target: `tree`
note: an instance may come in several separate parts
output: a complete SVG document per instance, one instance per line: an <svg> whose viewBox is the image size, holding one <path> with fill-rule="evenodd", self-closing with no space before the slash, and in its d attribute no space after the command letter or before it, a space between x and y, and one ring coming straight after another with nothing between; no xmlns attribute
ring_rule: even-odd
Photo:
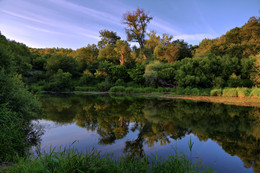
<svg viewBox="0 0 260 173"><path fill-rule="evenodd" d="M98 43L98 47L101 49L107 46L108 44L113 46L114 45L116 44L116 41L121 39L121 37L117 36L117 33L112 31L106 30L102 30L98 33L100 33L101 40Z"/></svg>
<svg viewBox="0 0 260 173"><path fill-rule="evenodd" d="M79 49L77 49L75 53L75 57L78 62L80 62L80 64L81 70L85 70L88 65L96 61L98 56L99 51L96 45L94 44L90 45L89 43L87 47L83 47Z"/></svg>
<svg viewBox="0 0 260 173"><path fill-rule="evenodd" d="M98 57L98 59L103 60L108 60L110 62L114 63L118 62L117 55L117 54L113 46L109 44L104 47L105 48L100 49Z"/></svg>
<svg viewBox="0 0 260 173"><path fill-rule="evenodd" d="M144 47L145 39L144 41L146 30L147 24L154 18L145 13L143 9L141 9L137 8L137 10L131 13L132 12L128 12L124 14L123 19L123 24L127 25L127 27L125 28L127 36L127 40L129 41L138 42L142 50Z"/></svg>
<svg viewBox="0 0 260 173"><path fill-rule="evenodd" d="M46 69L49 75L52 75L56 73L59 69L63 70L63 72L68 72L73 75L77 75L79 67L77 62L74 58L60 55L52 55L47 61Z"/></svg>
<svg viewBox="0 0 260 173"><path fill-rule="evenodd" d="M127 58L128 59L130 56L130 48L128 43L126 42L128 41L118 40L117 41L115 46L115 50L120 56L120 65L124 65Z"/></svg>

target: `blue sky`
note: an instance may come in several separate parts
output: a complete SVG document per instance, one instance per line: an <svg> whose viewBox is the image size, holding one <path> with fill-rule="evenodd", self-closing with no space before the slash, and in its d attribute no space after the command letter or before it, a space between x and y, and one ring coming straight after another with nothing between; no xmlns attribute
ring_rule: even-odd
<svg viewBox="0 0 260 173"><path fill-rule="evenodd" d="M240 27L246 23L251 16L259 16L260 4L260 0L0 0L0 30L3 35L12 40L24 43L31 47L60 47L76 49L87 46L87 44L96 44L99 40L99 31L103 29L114 30L122 39L126 39L124 28L125 26L121 23L123 14L128 11L134 11L137 7L142 8L154 18L148 26L148 30L154 30L159 34L166 33L173 35L174 39L182 39L190 44L198 44L202 39L219 37L234 27Z"/></svg>

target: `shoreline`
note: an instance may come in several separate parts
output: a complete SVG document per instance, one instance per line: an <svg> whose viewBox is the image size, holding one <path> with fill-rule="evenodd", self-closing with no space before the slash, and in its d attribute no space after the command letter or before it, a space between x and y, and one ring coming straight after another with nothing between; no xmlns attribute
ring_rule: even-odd
<svg viewBox="0 0 260 173"><path fill-rule="evenodd" d="M259 98L251 97L233 97L215 96L160 96L163 98L181 99L186 100L190 100L202 102L219 103L223 103L223 104L239 106L252 107L259 107L260 109L260 100Z"/></svg>
<svg viewBox="0 0 260 173"><path fill-rule="evenodd" d="M131 96L153 97L165 98L170 99L176 99L189 100L203 102L217 103L221 103L229 105L241 106L250 107L259 107L260 109L260 98L254 97L235 97L215 96L195 96L181 95L171 96L167 94L140 93L132 93L128 95L127 94L111 92L90 91L78 91L64 92L60 92L44 91L40 93L47 94L115 94Z"/></svg>

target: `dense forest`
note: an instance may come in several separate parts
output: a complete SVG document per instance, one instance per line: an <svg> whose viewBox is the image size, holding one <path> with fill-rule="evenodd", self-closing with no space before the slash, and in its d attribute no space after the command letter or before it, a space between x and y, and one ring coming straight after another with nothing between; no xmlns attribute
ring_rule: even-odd
<svg viewBox="0 0 260 173"><path fill-rule="evenodd" d="M245 25L232 29L225 34L218 38L212 39L205 39L198 45L191 46L183 40L173 40L174 37L166 33L161 36L154 31L147 32L146 28L152 18L145 13L141 8L135 11L124 14L122 25L125 25L127 36L127 41L121 39L116 32L104 29L100 31L100 41L96 44L89 45L75 50L60 48L47 48L43 49L29 48L24 44L11 41L0 35L0 40L1 68L7 73L14 71L21 76L24 83L33 91L45 90L48 91L66 91L73 90L77 86L91 86L97 90L101 91L105 91L114 86L137 87L167 87L174 88L178 87L207 88L240 87L245 87L260 86L260 17L251 17ZM131 47L129 42L136 42L140 45ZM13 67L8 69L9 65Z"/></svg>

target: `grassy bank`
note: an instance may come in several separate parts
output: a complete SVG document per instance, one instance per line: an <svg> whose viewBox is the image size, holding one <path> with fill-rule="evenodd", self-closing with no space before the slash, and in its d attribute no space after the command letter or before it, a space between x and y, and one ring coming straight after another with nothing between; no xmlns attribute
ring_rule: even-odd
<svg viewBox="0 0 260 173"><path fill-rule="evenodd" d="M115 172L120 173L131 172L155 172L153 173L162 172L176 172L181 173L194 172L192 173L201 172L212 172L211 168L210 170L203 167L198 163L192 164L187 157L183 154L174 154L165 159L160 159L155 156L153 157L144 156L144 157L139 159L133 158L126 156L115 161L110 154L103 156L97 151L93 150L84 154L81 152L79 152L75 149L68 149L63 151L57 152L52 151L48 153L43 154L34 158L22 158L18 159L18 163L7 169L7 172L14 173L18 172L23 173L52 172Z"/></svg>

